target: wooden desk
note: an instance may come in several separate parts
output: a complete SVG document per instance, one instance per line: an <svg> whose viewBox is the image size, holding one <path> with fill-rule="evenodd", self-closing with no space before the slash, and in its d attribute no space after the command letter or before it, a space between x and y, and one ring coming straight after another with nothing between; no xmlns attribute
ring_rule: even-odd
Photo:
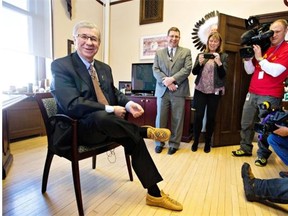
<svg viewBox="0 0 288 216"><path fill-rule="evenodd" d="M13 140L27 138L27 137L39 135L42 136L46 134L45 128L37 101L35 99L33 94L26 94L28 97L14 105L10 106L6 109L7 111L7 116L9 128L9 136L10 142L13 142Z"/></svg>
<svg viewBox="0 0 288 216"><path fill-rule="evenodd" d="M7 109L13 105L23 100L28 97L25 95L6 95L2 94L1 98L2 104L2 179L5 179L13 160L13 156L10 151L10 149L9 142L10 144L9 136L9 132L8 127L9 129L7 114Z"/></svg>

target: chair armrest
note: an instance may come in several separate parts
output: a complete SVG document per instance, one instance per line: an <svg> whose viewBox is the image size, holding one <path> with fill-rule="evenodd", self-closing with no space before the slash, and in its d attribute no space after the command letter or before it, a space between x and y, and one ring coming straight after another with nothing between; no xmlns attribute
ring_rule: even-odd
<svg viewBox="0 0 288 216"><path fill-rule="evenodd" d="M77 131L78 133L77 125L78 121L64 114L57 114L52 116L48 119L49 125L49 138L50 140L49 145L53 147L52 148L58 155L63 156L67 155L68 152L70 152L69 155L76 155L78 151L78 140Z"/></svg>
<svg viewBox="0 0 288 216"><path fill-rule="evenodd" d="M73 119L70 117L64 114L57 114L53 116L52 115L49 119L49 122L53 121L51 120L62 121L68 123L78 122L76 121L78 120Z"/></svg>

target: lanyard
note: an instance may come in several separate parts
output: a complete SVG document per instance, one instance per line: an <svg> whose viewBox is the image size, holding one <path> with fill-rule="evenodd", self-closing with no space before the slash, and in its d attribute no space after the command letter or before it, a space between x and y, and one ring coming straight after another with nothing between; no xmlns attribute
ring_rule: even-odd
<svg viewBox="0 0 288 216"><path fill-rule="evenodd" d="M284 41L284 40L279 44L278 44L274 50L266 59L269 60L276 52L280 47Z"/></svg>

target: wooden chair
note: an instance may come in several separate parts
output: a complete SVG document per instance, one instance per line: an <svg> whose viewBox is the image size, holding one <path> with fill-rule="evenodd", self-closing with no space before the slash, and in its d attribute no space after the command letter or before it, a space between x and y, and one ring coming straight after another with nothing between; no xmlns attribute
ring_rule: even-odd
<svg viewBox="0 0 288 216"><path fill-rule="evenodd" d="M92 157L92 168L95 169L96 167L96 155L106 152L115 148L122 145L115 142L107 142L96 145L92 147L88 147L80 144L77 140L77 120L71 118L65 115L57 114L57 109L56 102L51 93L36 93L35 96L41 112L45 126L47 135L48 143L48 148L47 155L44 168L42 182L42 193L46 192L49 173L50 168L54 155L59 155L57 156L63 157L71 161L73 178L74 183L74 187L77 203L79 215L84 215L83 205L82 200L80 179L79 168L79 161L87 158ZM133 181L132 169L131 168L130 156L124 150L130 181ZM55 127L63 131L59 132L58 135L61 134L66 133L65 137L59 139L53 134L56 133Z"/></svg>

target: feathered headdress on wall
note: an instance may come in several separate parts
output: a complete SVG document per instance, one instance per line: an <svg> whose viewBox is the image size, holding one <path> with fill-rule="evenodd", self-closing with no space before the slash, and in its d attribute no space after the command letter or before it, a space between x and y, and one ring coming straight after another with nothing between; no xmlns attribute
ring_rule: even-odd
<svg viewBox="0 0 288 216"><path fill-rule="evenodd" d="M218 25L219 19L218 21L219 12L217 11L212 11L204 16L204 18L200 19L194 26L192 34L192 39L195 47L201 51L202 51L205 49L208 37L211 32L216 31L217 31Z"/></svg>

